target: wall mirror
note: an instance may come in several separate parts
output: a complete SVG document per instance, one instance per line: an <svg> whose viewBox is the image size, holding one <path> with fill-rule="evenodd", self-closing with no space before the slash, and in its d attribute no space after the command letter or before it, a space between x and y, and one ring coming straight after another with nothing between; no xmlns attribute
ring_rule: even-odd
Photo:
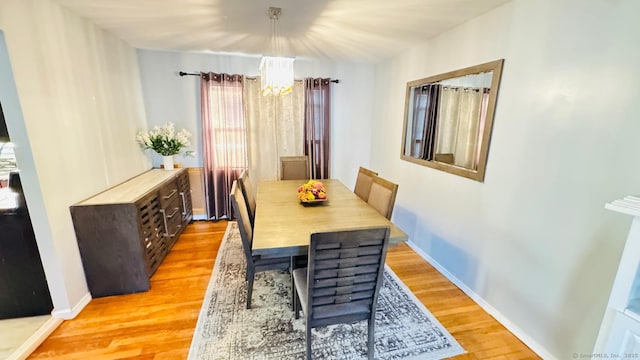
<svg viewBox="0 0 640 360"><path fill-rule="evenodd" d="M401 156L405 160L482 182L484 178L493 120L503 63L503 59L413 81L407 82Z"/></svg>

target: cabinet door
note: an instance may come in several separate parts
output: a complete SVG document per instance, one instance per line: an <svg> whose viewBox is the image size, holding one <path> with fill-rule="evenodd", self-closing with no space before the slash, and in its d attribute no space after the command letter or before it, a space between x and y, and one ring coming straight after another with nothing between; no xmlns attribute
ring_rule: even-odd
<svg viewBox="0 0 640 360"><path fill-rule="evenodd" d="M138 220L141 242L145 259L146 270L149 277L152 275L160 264L167 250L163 235L165 230L162 216L159 197L157 193L153 192L137 202L138 214Z"/></svg>
<svg viewBox="0 0 640 360"><path fill-rule="evenodd" d="M174 179L162 185L158 190L161 207L161 216L162 216L165 229L163 236L167 249L167 253L172 247L181 233L183 228L182 221L182 201L179 192L177 179Z"/></svg>
<svg viewBox="0 0 640 360"><path fill-rule="evenodd" d="M177 179L178 189L179 194L181 198L181 203L182 217L183 229L193 218L193 211L189 178L187 171L181 172Z"/></svg>
<svg viewBox="0 0 640 360"><path fill-rule="evenodd" d="M167 207L163 211L163 215L165 218L165 222L167 225L166 231L164 235L166 243L169 249L173 246L176 241L183 230L181 209L180 204L180 200L177 196L171 203L167 204Z"/></svg>
<svg viewBox="0 0 640 360"><path fill-rule="evenodd" d="M4 319L49 314L53 308L52 302L36 242L29 215L26 211L8 214L0 214L0 227L1 231L0 240L0 319Z"/></svg>
<svg viewBox="0 0 640 360"><path fill-rule="evenodd" d="M88 286L93 297L107 296L145 291L149 290L149 265L145 254L146 246L141 235L140 208L133 203L117 204L79 205L71 206L71 213Z"/></svg>

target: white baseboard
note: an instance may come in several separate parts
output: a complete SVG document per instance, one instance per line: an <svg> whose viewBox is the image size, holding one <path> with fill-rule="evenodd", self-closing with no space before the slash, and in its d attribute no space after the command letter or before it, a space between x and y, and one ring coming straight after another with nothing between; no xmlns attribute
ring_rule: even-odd
<svg viewBox="0 0 640 360"><path fill-rule="evenodd" d="M194 213L193 218L194 221L199 220L208 220L208 218L206 214L195 214Z"/></svg>
<svg viewBox="0 0 640 360"><path fill-rule="evenodd" d="M558 360L542 346L507 318L480 296L458 279L445 268L411 241L406 243L420 256L440 272L445 277L459 288L484 310L496 319L500 323L542 358L549 360Z"/></svg>
<svg viewBox="0 0 640 360"><path fill-rule="evenodd" d="M60 318L52 317L48 320L33 334L19 347L5 360L25 360L64 320Z"/></svg>
<svg viewBox="0 0 640 360"><path fill-rule="evenodd" d="M54 310L52 312L52 317L49 319L33 334L19 347L9 356L7 360L22 360L26 359L64 320L69 320L76 317L92 299L90 293L86 293L72 309Z"/></svg>
<svg viewBox="0 0 640 360"><path fill-rule="evenodd" d="M87 292L80 300L76 305L74 305L72 309L64 309L58 310L54 309L52 312L52 317L68 320L75 318L84 308L92 299L91 294Z"/></svg>

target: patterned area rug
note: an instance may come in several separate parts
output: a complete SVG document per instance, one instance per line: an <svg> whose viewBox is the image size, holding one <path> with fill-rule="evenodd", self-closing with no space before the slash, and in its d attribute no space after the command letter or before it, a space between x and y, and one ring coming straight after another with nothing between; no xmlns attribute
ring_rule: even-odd
<svg viewBox="0 0 640 360"><path fill-rule="evenodd" d="M251 309L245 309L246 299L245 262L236 222L230 222L218 253L213 272L203 303L189 353L189 360L230 359L305 359L304 318L296 319L290 309L291 288L289 274L285 272L269 271L257 274L255 279ZM384 284L378 299L375 330L375 359L440 359L457 355L465 352L455 340L404 285L387 266L385 270ZM355 324L335 325L312 330L312 350L314 359L366 359L366 320Z"/></svg>

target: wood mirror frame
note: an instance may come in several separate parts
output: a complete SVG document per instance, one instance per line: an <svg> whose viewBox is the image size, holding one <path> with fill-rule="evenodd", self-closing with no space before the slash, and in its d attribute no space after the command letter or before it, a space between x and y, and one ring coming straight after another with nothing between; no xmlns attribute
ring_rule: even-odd
<svg viewBox="0 0 640 360"><path fill-rule="evenodd" d="M504 59L490 62L429 77L413 81L407 82L401 148L401 159L482 182L484 178L495 110ZM460 127L461 115L452 115L451 107L442 107L445 97L442 92L449 90L457 92L476 92L473 110L466 109L467 119L464 127ZM469 140L461 148L463 152L458 152L457 141L459 137ZM453 153L438 153L439 148L444 149L445 145L457 149ZM464 164L456 162L455 155L464 153L466 157ZM490 87L473 85L473 82L490 84ZM428 100L423 95L424 91L429 91ZM446 140L452 140L448 145ZM430 102L436 105L431 107ZM465 166L470 160L471 164ZM422 92L416 95L416 91ZM468 100L460 100L461 103Z"/></svg>

